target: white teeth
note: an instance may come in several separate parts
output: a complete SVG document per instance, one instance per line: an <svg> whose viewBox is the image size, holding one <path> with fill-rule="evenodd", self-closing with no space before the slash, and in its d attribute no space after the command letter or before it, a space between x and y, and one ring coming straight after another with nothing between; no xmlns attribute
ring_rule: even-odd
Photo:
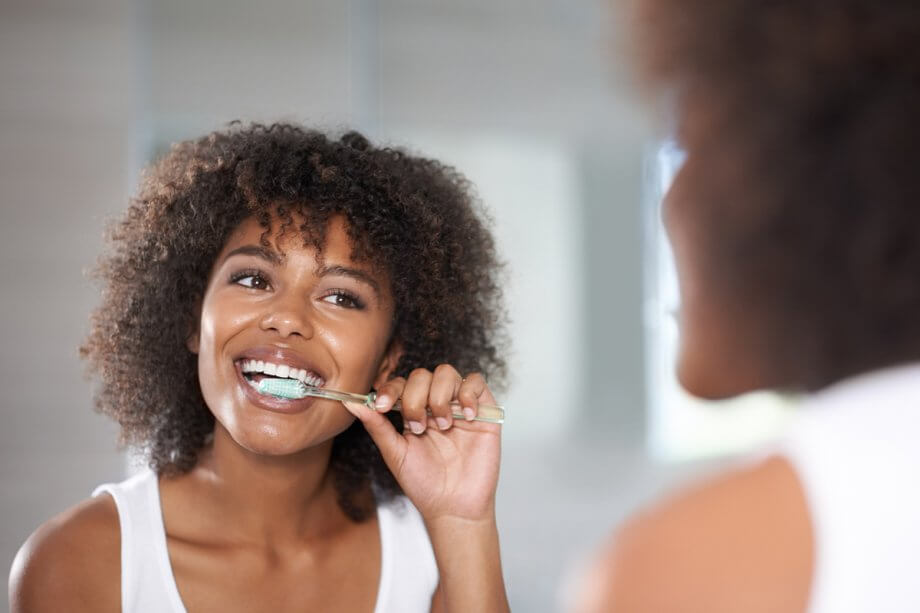
<svg viewBox="0 0 920 613"><path fill-rule="evenodd" d="M296 379L307 385L321 387L324 382L321 378L305 369L299 369L286 364L278 364L257 360L243 360L240 365L242 373L262 373L266 375L281 378L287 378Z"/></svg>

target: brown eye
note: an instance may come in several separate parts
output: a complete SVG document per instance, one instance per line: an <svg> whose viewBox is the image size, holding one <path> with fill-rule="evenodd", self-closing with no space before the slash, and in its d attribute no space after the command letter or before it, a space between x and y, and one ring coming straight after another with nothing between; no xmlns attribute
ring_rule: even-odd
<svg viewBox="0 0 920 613"><path fill-rule="evenodd" d="M331 293L323 297L323 301L327 302L336 306L349 309L362 309L364 305L357 297L349 293L340 291L338 292Z"/></svg>
<svg viewBox="0 0 920 613"><path fill-rule="evenodd" d="M244 287L255 289L267 289L269 286L267 279L263 276L259 274L244 274L234 278L233 282Z"/></svg>

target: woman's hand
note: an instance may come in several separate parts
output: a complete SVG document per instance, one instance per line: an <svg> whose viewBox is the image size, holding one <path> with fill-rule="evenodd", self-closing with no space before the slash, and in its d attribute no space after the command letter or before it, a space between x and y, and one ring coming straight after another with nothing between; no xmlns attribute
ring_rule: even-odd
<svg viewBox="0 0 920 613"><path fill-rule="evenodd" d="M360 404L346 403L347 409L361 421L379 448L388 467L405 493L419 510L427 522L448 518L476 521L494 521L494 500L500 461L500 425L469 420L478 413L479 404L496 404L483 376L475 372L463 378L452 366L442 364L432 372L425 369L415 369L407 378L393 378L377 390L377 411ZM401 435L383 414L392 409L397 400L401 402L403 419L406 425ZM466 418L453 419L450 403L457 400Z"/></svg>
<svg viewBox="0 0 920 613"><path fill-rule="evenodd" d="M385 462L405 493L421 513L427 528L439 569L440 582L431 611L484 611L501 613L509 610L503 582L494 505L500 458L500 424L472 421L481 404L496 404L481 374L473 373L464 378L451 366L442 364L433 371L417 368L409 377L392 379L378 389L376 411L360 404L346 403L347 409L360 419L380 450ZM406 426L402 434L397 431L383 413L391 410L398 399L402 405L402 415ZM450 404L457 399L465 418L454 420Z"/></svg>

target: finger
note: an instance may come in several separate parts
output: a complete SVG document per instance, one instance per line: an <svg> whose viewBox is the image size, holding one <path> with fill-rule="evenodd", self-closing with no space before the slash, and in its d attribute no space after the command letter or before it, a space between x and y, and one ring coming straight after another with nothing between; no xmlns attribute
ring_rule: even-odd
<svg viewBox="0 0 920 613"><path fill-rule="evenodd" d="M406 384L406 379L402 377L396 377L387 381L376 391L375 406L376 410L384 413L392 409L396 402L400 397Z"/></svg>
<svg viewBox="0 0 920 613"><path fill-rule="evenodd" d="M451 402L455 397L460 387L462 378L457 370L448 364L442 364L434 369L428 400L428 405L439 430L446 430L450 428L453 420Z"/></svg>
<svg viewBox="0 0 920 613"><path fill-rule="evenodd" d="M400 399L402 415L410 430L416 434L421 434L427 426L427 416L426 412L430 387L433 376L431 372L425 369L419 368L411 372L407 380Z"/></svg>
<svg viewBox="0 0 920 613"><path fill-rule="evenodd" d="M487 385L485 378L479 373L471 373L465 377L461 384L457 395L464 417L467 421L471 421L478 413L478 409L480 402L484 404L495 404L495 401Z"/></svg>
<svg viewBox="0 0 920 613"><path fill-rule="evenodd" d="M342 402L346 409L360 421L380 451L387 466L393 474L398 474L407 450L407 443L405 439L396 429L385 415L374 410L363 404L351 402Z"/></svg>

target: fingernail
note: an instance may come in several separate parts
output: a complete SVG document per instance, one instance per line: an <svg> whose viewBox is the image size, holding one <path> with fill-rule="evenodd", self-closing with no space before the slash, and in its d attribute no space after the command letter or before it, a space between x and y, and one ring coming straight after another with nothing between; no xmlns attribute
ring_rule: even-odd
<svg viewBox="0 0 920 613"><path fill-rule="evenodd" d="M464 416L467 421L472 421L475 417L475 413L473 409L469 407L464 407L462 410Z"/></svg>
<svg viewBox="0 0 920 613"><path fill-rule="evenodd" d="M440 430L447 430L450 426L450 422L446 418L442 417L437 417L436 422Z"/></svg>
<svg viewBox="0 0 920 613"><path fill-rule="evenodd" d="M378 410L386 408L389 402L389 398L385 395L380 395L375 398L375 406Z"/></svg>
<svg viewBox="0 0 920 613"><path fill-rule="evenodd" d="M409 421L408 424L412 432L417 435L423 433L424 429L424 425L419 422L415 421Z"/></svg>

